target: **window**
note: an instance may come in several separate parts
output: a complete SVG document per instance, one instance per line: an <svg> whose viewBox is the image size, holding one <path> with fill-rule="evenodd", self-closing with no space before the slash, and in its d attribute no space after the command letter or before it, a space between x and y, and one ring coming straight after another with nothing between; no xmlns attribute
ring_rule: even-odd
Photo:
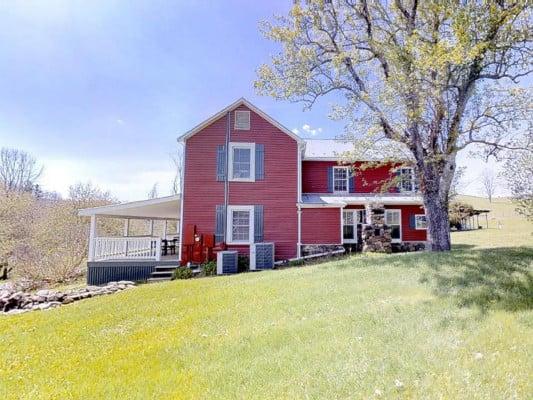
<svg viewBox="0 0 533 400"><path fill-rule="evenodd" d="M415 174L413 168L408 167L406 168L400 168L397 170L398 180L398 188L400 192L413 192L417 191L417 187Z"/></svg>
<svg viewBox="0 0 533 400"><path fill-rule="evenodd" d="M229 244L248 244L253 242L253 214L253 206L228 206L228 224L227 222L228 230L227 235Z"/></svg>
<svg viewBox="0 0 533 400"><path fill-rule="evenodd" d="M255 181L255 143L240 143L232 142L230 144L229 177L231 181Z"/></svg>
<svg viewBox="0 0 533 400"><path fill-rule="evenodd" d="M347 193L349 189L349 167L333 167L333 189L334 193Z"/></svg>
<svg viewBox="0 0 533 400"><path fill-rule="evenodd" d="M426 215L420 214L419 215L415 215L415 229L418 230L423 230L427 229L427 224Z"/></svg>
<svg viewBox="0 0 533 400"><path fill-rule="evenodd" d="M343 211L343 241L347 243L351 241L354 242L357 240L357 236L356 227L354 223L354 213L351 211Z"/></svg>
<svg viewBox="0 0 533 400"><path fill-rule="evenodd" d="M401 210L385 210L385 224L391 228L391 234L392 242L401 242Z"/></svg>
<svg viewBox="0 0 533 400"><path fill-rule="evenodd" d="M358 225L365 223L365 210L343 210L343 243L358 243Z"/></svg>
<svg viewBox="0 0 533 400"><path fill-rule="evenodd" d="M250 111L235 111L235 130L250 130Z"/></svg>

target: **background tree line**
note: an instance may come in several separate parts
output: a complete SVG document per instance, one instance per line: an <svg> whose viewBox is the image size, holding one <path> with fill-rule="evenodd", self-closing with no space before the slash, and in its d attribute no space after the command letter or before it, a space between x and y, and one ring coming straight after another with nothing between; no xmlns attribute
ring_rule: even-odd
<svg viewBox="0 0 533 400"><path fill-rule="evenodd" d="M0 148L0 279L5 279L9 276L23 282L30 287L69 282L82 277L86 270L86 259L88 252L88 218L78 216L79 209L111 204L118 202L108 191L104 191L89 183L77 183L71 186L67 196L63 197L57 193L44 190L38 183L44 169L32 155L22 150L6 148ZM98 234L104 236L119 236L123 234L124 220L107 218L98 220ZM170 184L172 194L179 193L180 185L182 148L175 153L170 155L172 164L175 169L175 176ZM129 235L145 235L148 231L148 221L138 220L131 220L129 226ZM163 226L162 221L155 221L154 232L162 234ZM149 193L149 197L157 197L157 182ZM170 223L168 227L169 232L175 232L176 226Z"/></svg>

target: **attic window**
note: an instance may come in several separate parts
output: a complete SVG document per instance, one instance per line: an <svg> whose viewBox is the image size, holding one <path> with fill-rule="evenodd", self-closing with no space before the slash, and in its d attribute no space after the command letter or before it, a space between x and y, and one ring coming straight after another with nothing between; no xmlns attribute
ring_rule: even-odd
<svg viewBox="0 0 533 400"><path fill-rule="evenodd" d="M250 111L235 111L235 130L250 130Z"/></svg>

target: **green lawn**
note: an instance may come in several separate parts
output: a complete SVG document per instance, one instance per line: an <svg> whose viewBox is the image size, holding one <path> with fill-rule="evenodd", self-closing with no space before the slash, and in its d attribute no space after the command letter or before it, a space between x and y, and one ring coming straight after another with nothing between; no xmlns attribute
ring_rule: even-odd
<svg viewBox="0 0 533 400"><path fill-rule="evenodd" d="M532 225L518 220L509 204L496 205L509 214L502 217L504 228L454 233L455 250L448 254L359 255L326 263L267 272L147 285L111 296L85 300L58 309L0 318L0 399L126 398L130 399L171 398L300 399L418 398L437 399L486 399L531 398L533 393L533 256Z"/></svg>

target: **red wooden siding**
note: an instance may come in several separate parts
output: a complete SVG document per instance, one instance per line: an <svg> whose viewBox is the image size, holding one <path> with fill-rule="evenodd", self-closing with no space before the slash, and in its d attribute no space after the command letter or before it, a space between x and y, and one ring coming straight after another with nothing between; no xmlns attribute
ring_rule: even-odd
<svg viewBox="0 0 533 400"><path fill-rule="evenodd" d="M427 241L427 230L418 230L410 227L410 216L417 214L425 214L423 206L419 205L398 205L400 206L387 205L386 208L389 209L401 209L402 229L402 241Z"/></svg>
<svg viewBox="0 0 533 400"><path fill-rule="evenodd" d="M302 211L302 223L301 227L302 231L302 244L338 244L342 243L341 232L340 234L341 225L340 208L304 208Z"/></svg>
<svg viewBox="0 0 533 400"><path fill-rule="evenodd" d="M327 182L328 182L327 175L328 167L340 165L334 161L303 161L302 166L302 189L303 193L328 193ZM389 180L393 177L391 170L392 166L382 166L363 170L359 169L361 162L354 163L356 167L355 188L355 193L367 193L378 192L381 190L383 183Z"/></svg>
<svg viewBox="0 0 533 400"><path fill-rule="evenodd" d="M231 111L231 142L264 143L264 163L265 179L253 182L229 182L229 205L251 205L262 204L264 208L264 241L275 243L277 260L296 257L297 235L297 215L296 211L297 193L297 142L292 138L253 112L250 117L251 127L250 131L234 130L234 111ZM185 167L183 209L183 226L190 223L196 224L199 232L214 233L215 227L215 210L217 204L224 204L224 182L216 182L216 172L217 146L225 144L226 116L224 116L187 140L185 150ZM241 251L247 253L249 246L235 246ZM236 110L247 110L246 106L240 106Z"/></svg>

